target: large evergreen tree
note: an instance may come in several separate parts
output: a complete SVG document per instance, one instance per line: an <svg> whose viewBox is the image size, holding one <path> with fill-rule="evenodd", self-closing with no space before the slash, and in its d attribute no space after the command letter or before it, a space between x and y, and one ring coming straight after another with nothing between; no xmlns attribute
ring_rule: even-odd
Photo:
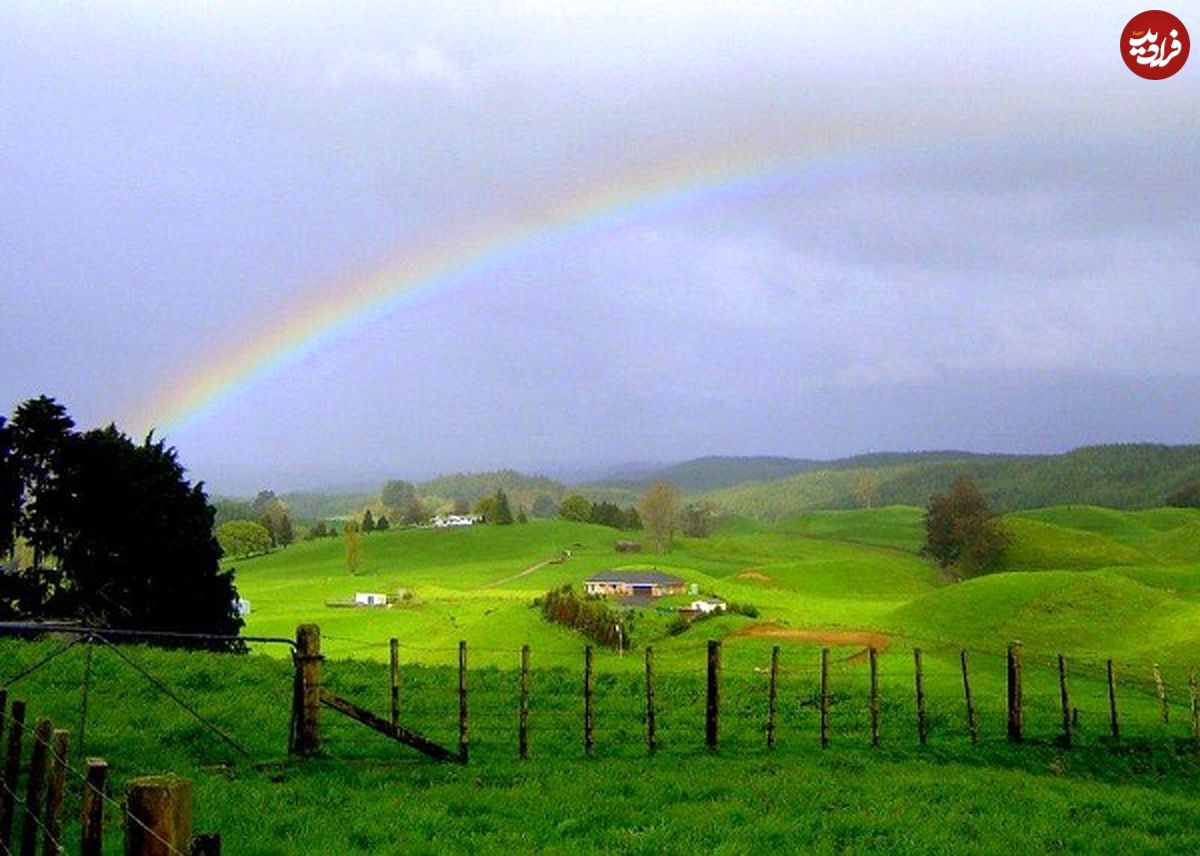
<svg viewBox="0 0 1200 856"><path fill-rule="evenodd" d="M188 483L174 450L150 437L138 446L113 426L78 434L62 406L45 396L21 404L12 420L15 469L22 486L16 530L34 547L34 565L3 582L15 592L16 615L22 618L79 620L91 625L234 636L243 624L237 612L233 572L218 569L221 549L213 534L213 512L201 485ZM209 647L241 647L237 644L215 643Z"/></svg>

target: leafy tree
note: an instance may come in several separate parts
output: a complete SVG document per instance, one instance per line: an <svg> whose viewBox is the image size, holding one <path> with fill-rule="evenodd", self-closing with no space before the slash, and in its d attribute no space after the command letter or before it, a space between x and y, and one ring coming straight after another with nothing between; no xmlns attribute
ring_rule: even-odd
<svg viewBox="0 0 1200 856"><path fill-rule="evenodd" d="M469 501L464 498L460 497L453 500L452 509L452 513L458 515L467 515L470 511L470 506Z"/></svg>
<svg viewBox="0 0 1200 856"><path fill-rule="evenodd" d="M227 557L238 558L256 555L268 552L272 545L271 534L261 524L250 520L234 520L217 527L215 534L223 553Z"/></svg>
<svg viewBox="0 0 1200 856"><path fill-rule="evenodd" d="M484 522L489 523L494 522L496 513L496 497L492 495L481 498L474 506L473 513L479 516Z"/></svg>
<svg viewBox="0 0 1200 856"><path fill-rule="evenodd" d="M592 506L591 522L620 529L624 524L624 515L620 508L614 503L606 501L599 501Z"/></svg>
<svg viewBox="0 0 1200 856"><path fill-rule="evenodd" d="M324 520L320 520L310 529L308 535L309 539L313 539L326 537L329 533L327 525Z"/></svg>
<svg viewBox="0 0 1200 856"><path fill-rule="evenodd" d="M545 494L538 494L534 500L532 505L531 512L532 516L538 518L549 518L557 516L558 512L558 505L552 496Z"/></svg>
<svg viewBox="0 0 1200 856"><path fill-rule="evenodd" d="M881 493L878 478L873 470L865 470L859 476L856 483L855 492L856 501L859 506L870 509L880 501Z"/></svg>
<svg viewBox="0 0 1200 856"><path fill-rule="evenodd" d="M584 497L578 494L571 494L564 499L558 509L558 515L561 519L580 522L589 522L592 517L593 508L591 503Z"/></svg>
<svg viewBox="0 0 1200 856"><path fill-rule="evenodd" d="M405 508L403 512L402 521L407 524L414 525L420 525L428 521L429 515L426 507L419 498L414 496Z"/></svg>
<svg viewBox="0 0 1200 856"><path fill-rule="evenodd" d="M936 560L943 569L954 567L969 575L995 570L1002 566L1012 536L1004 527L973 480L961 475L952 484L947 492L930 497L925 516L926 539L922 551Z"/></svg>
<svg viewBox="0 0 1200 856"><path fill-rule="evenodd" d="M254 507L252 502L237 499L221 498L210 501L215 511L214 520L214 526L218 528L228 522L235 520L258 520L261 515Z"/></svg>
<svg viewBox="0 0 1200 856"><path fill-rule="evenodd" d="M410 483L403 480L389 480L384 486L381 492L380 500L384 507L391 511L396 515L401 514L416 498L415 487Z"/></svg>
<svg viewBox="0 0 1200 856"><path fill-rule="evenodd" d="M371 510L367 509L364 513L361 525L361 532L365 534L375 531L376 525Z"/></svg>
<svg viewBox="0 0 1200 856"><path fill-rule="evenodd" d="M258 515L259 522L267 529L271 536L273 545L285 547L294 540L294 532L289 512L286 505L271 491L261 491L252 505Z"/></svg>
<svg viewBox="0 0 1200 856"><path fill-rule="evenodd" d="M376 531L387 531L390 527L390 522L387 516L382 513L376 522Z"/></svg>
<svg viewBox="0 0 1200 856"><path fill-rule="evenodd" d="M640 506L640 513L645 529L652 539L658 552L670 552L680 512L681 498L678 489L668 482L658 480L650 486L642 498Z"/></svg>
<svg viewBox="0 0 1200 856"><path fill-rule="evenodd" d="M1167 505L1175 507L1200 508L1200 481L1195 481L1184 485L1170 493L1165 501Z"/></svg>
<svg viewBox="0 0 1200 856"><path fill-rule="evenodd" d="M354 520L346 521L343 531L344 537L346 565L348 572L352 575L356 575L359 567L360 554L360 540L358 523Z"/></svg>
<svg viewBox="0 0 1200 856"><path fill-rule="evenodd" d="M0 415L0 557L7 556L12 552L15 544L16 528L21 507L22 483L15 447L15 439L11 428L4 417Z"/></svg>
<svg viewBox="0 0 1200 856"><path fill-rule="evenodd" d="M621 528L629 530L639 530L643 529L643 525L640 514L635 506L631 506L624 510L624 520Z"/></svg>
<svg viewBox="0 0 1200 856"><path fill-rule="evenodd" d="M516 517L517 523L522 524L528 523L528 517L524 506L521 506L518 511L517 518Z"/></svg>
<svg viewBox="0 0 1200 856"><path fill-rule="evenodd" d="M513 523L514 519L507 496L503 489L498 489L495 494L494 499L494 517L493 522L499 525L509 525Z"/></svg>
<svg viewBox="0 0 1200 856"><path fill-rule="evenodd" d="M709 502L692 502L683 507L680 517L683 534L692 537L703 538L708 537L719 515L718 509Z"/></svg>

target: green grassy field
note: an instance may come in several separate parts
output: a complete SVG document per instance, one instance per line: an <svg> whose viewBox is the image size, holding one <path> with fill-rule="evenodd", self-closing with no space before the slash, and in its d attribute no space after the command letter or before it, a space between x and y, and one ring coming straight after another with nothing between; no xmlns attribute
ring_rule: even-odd
<svg viewBox="0 0 1200 856"><path fill-rule="evenodd" d="M951 584L919 554L921 510L910 507L804 514L771 527L735 519L707 539L682 539L669 555L615 553L616 530L559 521L453 530L396 530L364 536L360 574L348 575L340 538L308 542L237 565L239 590L253 605L246 633L290 638L301 621L321 625L327 686L380 714L387 711L387 639L401 640L401 711L404 724L448 746L457 741L456 643L467 640L471 691L471 764L438 765L330 711L323 714L325 753L309 762L285 757L291 688L286 646L258 645L250 657L129 649L128 654L180 694L199 719L166 698L108 650L97 649L84 753L106 755L118 778L170 768L196 780L197 827L221 831L230 853L578 852L978 852L1182 852L1200 847L1200 764L1191 736L1186 681L1200 661L1200 560L1190 551L1200 514L1175 510L1121 512L1079 506L1010 514L1017 571ZM724 598L757 606L759 617L726 616L698 623L679 636L666 635L668 617L646 610L633 622L632 653L596 650L596 755L583 757L581 693L582 637L543 620L531 601L551 587L580 582L597 569L659 567ZM78 735L83 650L77 647L12 685L11 692ZM1012 747L1004 737L1005 645L1018 638L1024 646L1027 743ZM723 641L721 750L703 749L705 647L709 638ZM531 760L516 760L518 649L532 646ZM642 656L645 644L655 647L661 751L648 758L644 746ZM869 747L868 673L863 651L867 631L881 650L882 746ZM1071 705L1079 711L1074 749L1057 745L1061 722L1054 654L1069 656ZM764 740L770 648L781 645L777 747L768 751ZM830 646L831 748L818 748L818 655ZM923 648L930 735L927 747L917 744L912 651ZM958 659L960 648L968 649L982 738L977 747L968 738ZM394 592L402 587L414 595L406 606L367 609L326 606L360 591ZM56 643L3 643L4 679L18 675ZM1106 658L1117 660L1122 736L1115 743L1108 734ZM1151 664L1159 663L1168 688L1170 722L1163 725L1151 678ZM230 736L246 754L221 739L201 718Z"/></svg>

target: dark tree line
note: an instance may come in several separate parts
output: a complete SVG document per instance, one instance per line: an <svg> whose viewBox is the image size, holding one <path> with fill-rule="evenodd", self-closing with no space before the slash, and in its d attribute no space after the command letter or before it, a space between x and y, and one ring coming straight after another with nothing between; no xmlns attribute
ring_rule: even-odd
<svg viewBox="0 0 1200 856"><path fill-rule="evenodd" d="M213 534L214 514L201 485L188 483L174 449L150 437L138 445L114 426L79 433L62 405L45 396L22 403L7 422L0 418L0 551L7 558L0 580L0 615L7 619L79 620L91 626L235 635L242 625L232 571L220 571L221 548ZM241 647L221 644L208 647Z"/></svg>
<svg viewBox="0 0 1200 856"><path fill-rule="evenodd" d="M568 584L559 589L549 591L537 602L545 619L577 630L600 644L617 647L621 644L621 632L617 627L627 625L632 617L624 617L613 609L602 599L577 595Z"/></svg>

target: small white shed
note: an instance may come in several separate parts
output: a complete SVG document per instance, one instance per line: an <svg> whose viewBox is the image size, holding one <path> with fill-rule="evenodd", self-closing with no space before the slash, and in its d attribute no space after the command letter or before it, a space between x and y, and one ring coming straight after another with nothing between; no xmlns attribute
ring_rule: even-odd
<svg viewBox="0 0 1200 856"><path fill-rule="evenodd" d="M387 596L381 593L359 592L354 595L354 605L361 606L378 607L387 605Z"/></svg>
<svg viewBox="0 0 1200 856"><path fill-rule="evenodd" d="M715 597L693 600L689 605L689 608L699 613L707 614L715 612L724 612L727 607L727 603L723 599Z"/></svg>

